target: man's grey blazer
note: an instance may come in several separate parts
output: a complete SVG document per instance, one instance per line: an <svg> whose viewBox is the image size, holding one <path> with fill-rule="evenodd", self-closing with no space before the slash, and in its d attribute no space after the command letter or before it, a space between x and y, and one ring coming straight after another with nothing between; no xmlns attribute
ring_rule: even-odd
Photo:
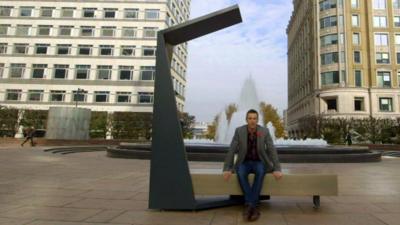
<svg viewBox="0 0 400 225"><path fill-rule="evenodd" d="M225 159L223 171L230 171L234 172L238 166L244 161L247 153L248 135L248 129L246 125L236 128L228 153ZM268 129L264 127L257 125L257 150L259 157L266 167L267 172L281 171L281 169L277 153ZM237 154L237 158L234 164L234 155Z"/></svg>

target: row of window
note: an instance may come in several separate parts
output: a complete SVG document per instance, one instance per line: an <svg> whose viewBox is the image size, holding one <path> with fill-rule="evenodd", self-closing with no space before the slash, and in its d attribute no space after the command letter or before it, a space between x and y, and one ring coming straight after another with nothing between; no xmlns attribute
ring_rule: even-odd
<svg viewBox="0 0 400 225"><path fill-rule="evenodd" d="M344 63L345 61L345 55L343 50L341 53L340 51L340 61L339 58L339 53L337 52L333 52L321 54L321 65L327 65L334 64L339 62ZM389 64L391 63L390 56L389 52L376 52L375 55L375 60L376 64ZM357 64L361 64L361 52L359 51L354 51L353 54L353 62ZM400 65L400 52L396 52L397 59L396 63Z"/></svg>
<svg viewBox="0 0 400 225"><path fill-rule="evenodd" d="M113 45L101 45L97 46L89 45L83 45L73 46L70 44L58 44L54 46L50 46L50 44L36 44L32 46L27 43L15 43L12 45L8 45L8 43L0 43L0 54L20 54L24 55L28 54L41 55L50 55L89 56L115 56L132 57L139 56L137 53L140 52L140 56L144 57L154 57L156 54L156 46L145 46L139 47L132 45L124 45L117 47Z"/></svg>
<svg viewBox="0 0 400 225"><path fill-rule="evenodd" d="M125 81L130 81L134 80L135 72L138 72L138 80L143 81L154 81L155 75L155 66L141 66L139 70L135 70L133 66L119 66L114 70L112 65L97 65L96 69L89 65L75 65L73 68L66 64L56 64L50 69L47 64L32 64L33 67L27 68L25 64L20 64L12 63L10 65L7 78L20 79L24 78L29 68L30 70L30 74L29 78L34 79L47 79L49 76L53 79L71 79L70 72L75 80L113 80L113 73L117 76L116 80ZM173 87L177 94L184 96L185 94L185 86L181 82L174 78L173 79ZM0 78L6 78L4 71L4 64L0 64Z"/></svg>
<svg viewBox="0 0 400 225"><path fill-rule="evenodd" d="M108 91L94 91L93 93L89 93L85 90L75 91L68 93L64 90L51 90L50 92L46 92L43 90L29 90L26 92L26 97L25 101L34 102L41 102L45 101L45 96L47 96L48 102L82 102L105 103L110 103L113 96L115 103L134 103L134 99L136 98L136 103L143 104L149 104L153 103L153 92L139 92L136 94L132 94L132 92L121 92L111 93ZM23 94L24 92L20 89L6 89L4 101L22 101ZM89 98L90 95L91 101Z"/></svg>
<svg viewBox="0 0 400 225"><path fill-rule="evenodd" d="M339 84L341 80L343 83L346 79L346 75L345 71L329 71L331 72L327 72L321 73L321 83L322 85L326 85ZM389 71L379 71L377 72L376 81L376 87L385 88L391 88L392 86L392 79L391 72ZM362 72L359 70L355 70L354 73L355 86L358 87L362 87L363 83ZM397 72L398 87L400 87L400 71Z"/></svg>
<svg viewBox="0 0 400 225"><path fill-rule="evenodd" d="M140 29L136 27L122 27L118 28L115 26L103 26L99 27L91 26L84 26L76 27L72 25L62 25L55 27L52 25L39 25L35 26L23 24L18 24L15 26L11 26L11 24L0 24L0 36L13 36L11 35L19 36L48 36L55 37L53 36L70 37L97 37L116 38L118 37L131 39L140 37L154 39L152 38L156 38L157 32L160 29L157 27L144 27ZM142 35L138 35L138 31L142 31Z"/></svg>
<svg viewBox="0 0 400 225"><path fill-rule="evenodd" d="M379 107L379 111L384 112L393 112L393 98L389 97L379 97L378 101ZM359 112L365 111L365 102L363 97L354 97L354 111ZM328 111L338 111L337 100L336 98L328 98L323 100L326 102Z"/></svg>
<svg viewBox="0 0 400 225"><path fill-rule="evenodd" d="M330 27L334 27L338 25L338 21L337 16L329 16L321 19L320 20L320 29L328 28ZM374 16L373 19L373 27L378 28L387 28L388 26L388 21L386 16ZM352 26L355 27L359 27L360 25L360 15L356 14L352 14ZM393 19L393 23L394 27L399 27L400 29L400 16L394 16ZM343 16L339 16L339 25L340 23L343 27L344 20L343 22Z"/></svg>
<svg viewBox="0 0 400 225"><path fill-rule="evenodd" d="M156 20L160 19L160 9L146 9L143 11L141 11L137 8L126 8L122 9L114 8L105 8L101 9L89 7L85 8L67 7L55 8L57 7L44 7L36 8L33 6L22 6L18 7L8 6L0 6L0 16L7 17L13 16L28 17L61 18L92 18L115 19L137 19Z"/></svg>
<svg viewBox="0 0 400 225"><path fill-rule="evenodd" d="M320 11L328 10L337 7L337 0L322 0L324 1L320 1ZM372 3L373 9L380 10L388 9L387 8L387 1L385 0L372 0ZM351 0L351 7L354 9L358 9L360 6L360 0ZM391 0L392 2L392 7L395 9L400 9L400 0ZM339 0L339 5L340 7L343 6L343 0Z"/></svg>

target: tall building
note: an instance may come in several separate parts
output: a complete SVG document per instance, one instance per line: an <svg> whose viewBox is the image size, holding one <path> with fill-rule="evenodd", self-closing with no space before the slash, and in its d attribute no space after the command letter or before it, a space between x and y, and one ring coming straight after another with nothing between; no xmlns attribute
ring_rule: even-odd
<svg viewBox="0 0 400 225"><path fill-rule="evenodd" d="M0 105L23 109L47 109L51 106L74 106L77 102L80 107L90 108L94 111L112 111L152 112L155 69L156 36L157 31L188 20L189 16L190 0L89 0L85 1L75 0L10 0L0 2ZM183 111L185 100L187 43L174 47L171 69L176 96L178 109Z"/></svg>
<svg viewBox="0 0 400 225"><path fill-rule="evenodd" d="M365 118L370 116L380 118L394 118L400 116L400 0L293 0L294 10L287 28L288 42L288 106L287 115L289 136L298 136L303 132L299 126L299 121L306 116L313 115L332 118L341 117Z"/></svg>

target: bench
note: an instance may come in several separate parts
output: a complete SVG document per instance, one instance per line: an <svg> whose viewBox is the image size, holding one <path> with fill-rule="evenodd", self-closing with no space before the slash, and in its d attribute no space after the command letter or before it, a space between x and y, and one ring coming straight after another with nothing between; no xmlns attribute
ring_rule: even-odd
<svg viewBox="0 0 400 225"><path fill-rule="evenodd" d="M267 174L264 180L262 192L261 193L262 199L269 198L269 196L312 196L313 200L314 208L318 208L320 205L320 196L338 196L338 182L337 175L333 174L288 174L284 173L284 176L278 181L276 181L272 174ZM191 171L192 182L195 195L220 195L243 196L236 174L233 174L229 181L224 181L222 173L219 171L218 173L212 172ZM254 175L250 173L250 181L253 180Z"/></svg>

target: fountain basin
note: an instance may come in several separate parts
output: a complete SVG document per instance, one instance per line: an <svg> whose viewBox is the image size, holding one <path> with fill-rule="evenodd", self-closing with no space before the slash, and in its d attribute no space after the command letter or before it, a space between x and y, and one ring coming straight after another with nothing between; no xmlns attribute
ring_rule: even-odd
<svg viewBox="0 0 400 225"><path fill-rule="evenodd" d="M352 147L344 146L307 146L303 145L299 146L291 145L277 145L276 147L280 162L285 163L349 163L372 162L381 162L381 152L368 149L368 147L360 147L356 146ZM229 148L229 145L221 144L185 144L187 155L189 161L200 161L223 162ZM146 159L150 159L151 155L151 143L120 143L120 145L116 147L109 147L107 150L107 156L117 158Z"/></svg>

